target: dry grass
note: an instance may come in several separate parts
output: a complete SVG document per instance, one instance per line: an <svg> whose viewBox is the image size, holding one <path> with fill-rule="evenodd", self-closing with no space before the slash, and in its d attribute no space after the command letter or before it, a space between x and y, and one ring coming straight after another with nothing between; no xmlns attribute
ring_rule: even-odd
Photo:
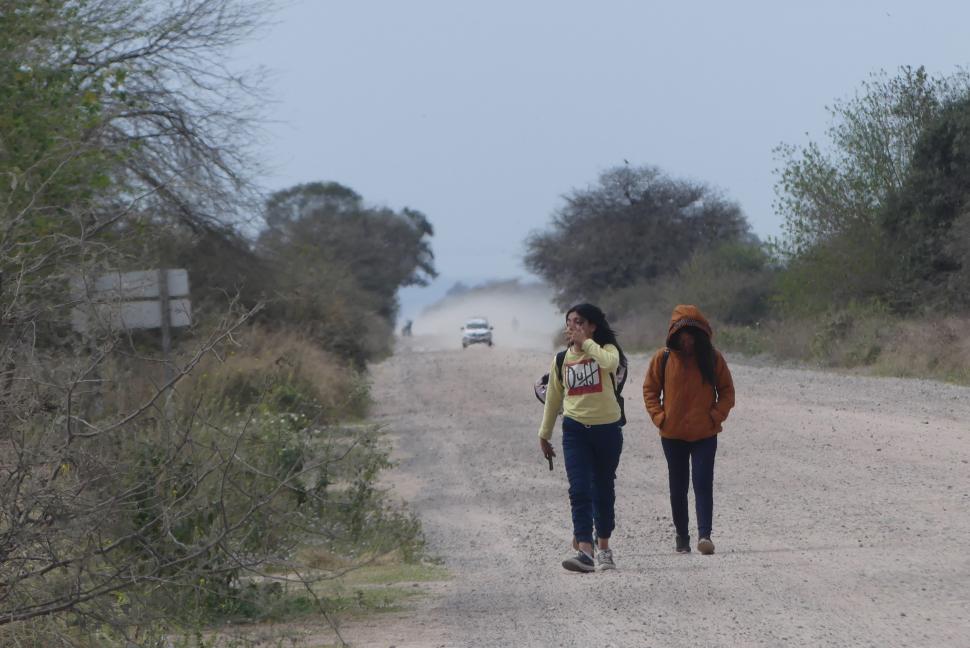
<svg viewBox="0 0 970 648"><path fill-rule="evenodd" d="M186 407L192 407L200 396L208 399L208 403L238 410L258 403L267 398L290 399L293 403L283 403L285 411L300 411L300 402L314 403L314 417L322 410L325 418L347 420L362 418L365 413L368 401L365 377L305 336L288 330L268 331L256 326L242 331L231 344L224 345L210 354L187 376L178 383L176 400ZM166 368L154 349L143 354L115 354L101 365L98 377L102 414L130 412L147 401L167 379ZM183 367L195 351L193 341L185 340L174 362Z"/></svg>
<svg viewBox="0 0 970 648"><path fill-rule="evenodd" d="M970 318L947 317L941 319L911 320L899 322L895 327L886 347L873 364L873 371L882 375L928 377L966 384L970 384Z"/></svg>
<svg viewBox="0 0 970 648"><path fill-rule="evenodd" d="M970 317L900 318L877 306L856 305L820 316L773 320L753 326L726 325L714 320L715 344L720 350L752 356L764 355L781 360L801 362L820 367L850 368L877 375L928 378L970 385ZM628 315L615 324L626 351L652 351L663 344L668 322L666 313L655 310Z"/></svg>
<svg viewBox="0 0 970 648"><path fill-rule="evenodd" d="M269 331L253 327L237 338L238 345L225 351L220 357L211 356L179 387L182 393L194 393L201 389L230 406L245 407L266 398L289 399L294 402L283 409L300 410L302 400L321 406L327 418L356 419L364 415L368 401L365 378L308 338L290 331Z"/></svg>

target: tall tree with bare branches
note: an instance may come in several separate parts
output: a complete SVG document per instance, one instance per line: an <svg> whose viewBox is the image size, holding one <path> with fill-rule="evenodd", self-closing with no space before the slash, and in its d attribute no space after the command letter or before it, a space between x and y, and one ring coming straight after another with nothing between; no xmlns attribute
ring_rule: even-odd
<svg viewBox="0 0 970 648"><path fill-rule="evenodd" d="M72 311L88 298L71 287L102 272L152 262L151 237L174 231L218 241L234 235L234 227L259 211L249 179L255 167L248 153L260 98L258 88L226 66L227 50L262 24L268 3L239 0L0 0L0 644L69 645L87 631L101 644L144 642L153 623L173 628L171 615L184 609L215 610L236 600L245 576L263 576L267 562L286 566L299 539L310 535L323 544L366 535L367 528L386 528L374 552L403 544L390 528L414 535L411 523L394 524L372 482L387 458L375 449L372 429L340 429L300 368L311 351L273 358L259 379L245 385L236 373L222 381L198 376L195 368L208 363L208 376L225 375L244 327L261 307L243 308L230 304L221 320L191 332L171 359L152 353L150 336L94 326L79 334L71 328ZM359 400L351 373L346 400ZM294 564L286 577L309 583Z"/></svg>

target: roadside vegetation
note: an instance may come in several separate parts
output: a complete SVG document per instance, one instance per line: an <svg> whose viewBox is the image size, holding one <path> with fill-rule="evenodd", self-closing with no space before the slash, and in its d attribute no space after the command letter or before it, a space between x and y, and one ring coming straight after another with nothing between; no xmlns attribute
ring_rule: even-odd
<svg viewBox="0 0 970 648"><path fill-rule="evenodd" d="M391 461L381 431L368 421L370 398L367 365L391 353L400 287L426 284L435 277L431 222L421 211L373 206L351 188L332 182L307 183L264 197L256 184L258 127L266 101L257 78L227 67L231 49L271 18L272 3L249 0L2 0L0 27L0 646L240 646L262 641L252 624L319 621L340 645L339 620L350 615L395 609L419 591L413 584L446 577L427 557L419 522L379 485ZM571 194L549 228L528 240L527 265L556 288L561 304L587 297L605 304L631 347L656 345L673 303L696 302L720 324L719 344L728 349L882 372L970 381L970 211L970 93L964 75L932 79L919 68L871 78L853 99L835 104L827 144L779 148L778 208L786 220L785 236L777 241L757 241L738 206L711 186L667 177L660 169L619 167L604 174L596 187ZM167 354L157 330L126 330L105 314L118 305L89 290L106 273L185 267L190 279L193 325L175 330ZM278 637L291 646L299 634Z"/></svg>
<svg viewBox="0 0 970 648"><path fill-rule="evenodd" d="M160 3L144 0L8 0L0 14L0 646L206 646L228 624L312 617L339 638L339 621L346 613L390 607L405 598L374 593L353 579L389 571L428 570L419 522L378 484L390 462L381 431L367 420L370 398L366 364L389 353L399 286L424 283L435 275L429 221L418 211L369 207L353 190L334 183L305 184L264 198L252 180L260 171L253 150L263 99L257 80L225 66L231 46L258 30L270 14L271 3L211 0ZM163 353L158 330L125 330L105 314L118 305L89 290L105 273L186 267L191 287L192 326L173 330L170 353Z"/></svg>
<svg viewBox="0 0 970 648"><path fill-rule="evenodd" d="M560 305L588 298L604 303L631 349L660 346L672 306L678 303L696 303L718 323L717 343L722 349L832 367L860 368L880 375L923 376L970 384L970 85L965 72L934 78L920 68L903 67L893 74L879 73L866 80L854 95L831 105L831 126L820 143L777 146L776 211L785 219L782 237L764 242L752 236L741 210L715 190L693 182L671 179L658 169L621 167L605 172L594 187L569 194L547 230L535 233L527 244L526 265L556 288ZM558 273L556 259L573 260L581 272Z"/></svg>

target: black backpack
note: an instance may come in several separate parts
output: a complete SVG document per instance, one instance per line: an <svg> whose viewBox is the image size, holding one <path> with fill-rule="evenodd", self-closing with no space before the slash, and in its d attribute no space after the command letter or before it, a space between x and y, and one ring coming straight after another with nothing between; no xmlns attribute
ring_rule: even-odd
<svg viewBox="0 0 970 648"><path fill-rule="evenodd" d="M625 385L627 377L627 364L626 359L621 353L620 363L614 373L610 373L611 382L613 383L614 393L620 408L621 414L619 424L622 428L626 423L624 405L624 399L621 393ZM547 372L534 383L534 392L538 400L544 405L550 376ZM562 383L566 382L562 378L562 374L566 352L567 351L563 350L556 354L556 367Z"/></svg>

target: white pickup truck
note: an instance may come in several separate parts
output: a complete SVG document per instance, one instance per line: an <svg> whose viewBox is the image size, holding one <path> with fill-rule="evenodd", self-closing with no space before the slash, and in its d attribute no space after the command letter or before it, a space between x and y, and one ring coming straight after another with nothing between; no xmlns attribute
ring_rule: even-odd
<svg viewBox="0 0 970 648"><path fill-rule="evenodd" d="M486 344L490 347L493 345L492 332L493 327L489 325L488 319L481 317L468 319L462 329L462 345L463 349L472 344Z"/></svg>

